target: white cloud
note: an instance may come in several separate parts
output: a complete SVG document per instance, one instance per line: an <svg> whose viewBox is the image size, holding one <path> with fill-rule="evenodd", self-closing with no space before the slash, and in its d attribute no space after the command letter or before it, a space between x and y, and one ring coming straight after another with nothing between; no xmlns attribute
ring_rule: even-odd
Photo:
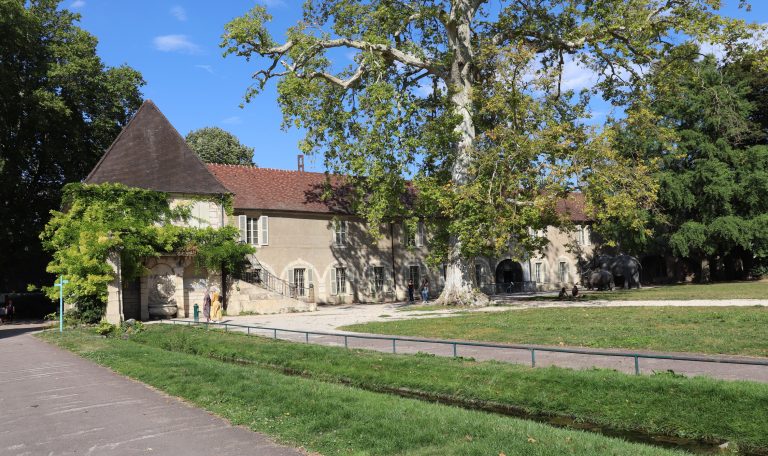
<svg viewBox="0 0 768 456"><path fill-rule="evenodd" d="M564 63L563 67L561 88L565 91L569 90L573 90L577 92L585 88L591 88L599 81L599 75L579 62L572 59L567 59Z"/></svg>
<svg viewBox="0 0 768 456"><path fill-rule="evenodd" d="M189 39L186 35L162 35L154 38L153 42L156 49L163 52L178 52L190 54L195 54L200 52L200 47L191 41Z"/></svg>
<svg viewBox="0 0 768 456"><path fill-rule="evenodd" d="M704 55L713 54L718 61L722 61L726 55L726 51L724 46L720 44L705 43L701 43L699 52Z"/></svg>
<svg viewBox="0 0 768 456"><path fill-rule="evenodd" d="M76 9L83 8L86 4L87 3L83 0L76 0L72 2L69 7L72 9Z"/></svg>
<svg viewBox="0 0 768 456"><path fill-rule="evenodd" d="M237 125L242 124L242 119L238 116L232 116L227 118L226 118L221 121L222 124L231 125Z"/></svg>
<svg viewBox="0 0 768 456"><path fill-rule="evenodd" d="M211 74L215 74L213 69L211 65L207 65L197 64L195 67L203 70Z"/></svg>
<svg viewBox="0 0 768 456"><path fill-rule="evenodd" d="M176 5L170 9L170 14L174 16L177 20L182 21L186 21L187 19L187 15L185 10L182 6Z"/></svg>

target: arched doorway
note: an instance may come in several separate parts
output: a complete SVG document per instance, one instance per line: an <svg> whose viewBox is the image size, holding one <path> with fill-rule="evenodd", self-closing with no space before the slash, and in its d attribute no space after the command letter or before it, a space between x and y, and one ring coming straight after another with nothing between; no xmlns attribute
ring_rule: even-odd
<svg viewBox="0 0 768 456"><path fill-rule="evenodd" d="M522 291L523 281L523 272L522 265L509 259L507 259L499 263L496 268L496 293L507 293L517 291Z"/></svg>

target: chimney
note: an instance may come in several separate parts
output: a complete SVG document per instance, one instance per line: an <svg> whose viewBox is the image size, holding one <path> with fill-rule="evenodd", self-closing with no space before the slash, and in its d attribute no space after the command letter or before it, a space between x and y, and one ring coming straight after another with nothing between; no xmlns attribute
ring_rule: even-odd
<svg viewBox="0 0 768 456"><path fill-rule="evenodd" d="M297 158L298 158L298 170L299 172L303 172L304 170L304 156L303 154L299 154Z"/></svg>

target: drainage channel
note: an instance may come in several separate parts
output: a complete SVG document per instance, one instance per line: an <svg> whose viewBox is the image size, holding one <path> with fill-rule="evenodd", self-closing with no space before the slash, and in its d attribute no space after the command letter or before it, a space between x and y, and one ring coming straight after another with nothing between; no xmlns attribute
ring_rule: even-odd
<svg viewBox="0 0 768 456"><path fill-rule="evenodd" d="M472 410L476 410L543 423L559 428L585 431L636 443L641 443L662 448L682 450L695 454L722 454L724 450L722 445L727 443L723 440L692 439L662 434L656 434L635 430L623 430L566 416L550 414L532 413L521 407L478 400L468 400L447 395L403 388L385 387L378 387L357 383L348 379L339 379L335 381L321 380L331 383L338 383L368 391L394 395L405 398L427 401ZM246 359L221 357L210 355L197 355L215 360L234 364L264 368L280 372L287 375L313 379L313 375L309 372L283 366L258 362ZM746 456L768 456L768 450L751 450L740 450L738 454ZM164 348L169 351L184 353L188 352Z"/></svg>

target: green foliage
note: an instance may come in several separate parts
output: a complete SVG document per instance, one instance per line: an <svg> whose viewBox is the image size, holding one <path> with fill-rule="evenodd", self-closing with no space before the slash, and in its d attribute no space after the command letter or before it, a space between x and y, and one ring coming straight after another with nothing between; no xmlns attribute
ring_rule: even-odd
<svg viewBox="0 0 768 456"><path fill-rule="evenodd" d="M107 285L114 279L114 271L107 261L110 255L119 252L123 280L132 280L144 272L143 262L148 258L171 253L195 255L197 265L210 270L223 270L229 273L237 272L245 260L245 256L254 251L251 246L237 243L237 228L228 226L218 230L210 228L196 229L177 225L189 218L189 208L183 205L173 208L169 205L169 195L149 190L126 187L120 184L68 184L64 189L64 211L52 211L52 217L40 236L46 249L54 254L47 271L57 276L62 275L71 282L65 286L67 302L74 302L80 319L89 322L96 322L102 317L107 297ZM58 289L52 286L44 290L52 299L58 297Z"/></svg>
<svg viewBox="0 0 768 456"><path fill-rule="evenodd" d="M303 18L286 32L287 42L278 44L267 29L272 18L261 5L227 24L222 46L226 53L248 58L266 57L267 61L254 75L255 82L245 93L246 102L263 90L270 79L276 79L285 127L297 127L307 132L299 147L307 154L322 154L327 169L348 176L353 188L354 209L376 227L385 219L431 219L432 262L468 263L471 257L510 250L521 255L544 246L545 241L530 234L548 225L567 226L571 222L554 211L558 200L574 189L585 190L598 221L615 224L613 240L624 232L637 245L649 235L647 224L657 196L652 178L657 163L635 144L625 153L616 150L618 144L657 135L656 116L648 107L648 83L637 70L663 59L678 49L669 42L737 43L760 29L716 15L719 2L708 0L660 2L654 0L546 1L489 2L420 0L406 3L383 0L313 0L305 2ZM603 131L587 126L589 98L596 93L630 113L626 120L613 122ZM563 73L569 59L602 75L593 90L576 93L563 86ZM354 53L353 64L345 66L335 62L331 51L344 47ZM660 67L659 74L681 72L679 65Z"/></svg>
<svg viewBox="0 0 768 456"><path fill-rule="evenodd" d="M659 214L656 220L658 236L671 254L692 258L736 256L748 263L754 258L768 255L768 239L765 226L768 203L765 196L768 191L768 135L762 114L768 107L762 93L765 89L755 87L755 81L766 81L768 73L755 63L755 57L745 56L734 62L718 63L711 55L698 62L694 54L686 57L687 70L676 78L655 81L657 96L654 102L654 108L666 124L675 131L674 147L663 150L663 161L659 175Z"/></svg>
<svg viewBox="0 0 768 456"><path fill-rule="evenodd" d="M49 280L43 271L49 259L42 249L37 236L51 209L60 207L61 190L64 183L81 181L142 103L140 89L145 83L139 72L127 66L107 67L97 54L97 38L77 26L80 16L67 10L58 0L38 0L24 1L0 0L0 133L0 219L5 227L0 232L0 244L4 247L0 259L0 288L22 290L29 282L40 283Z"/></svg>
<svg viewBox="0 0 768 456"><path fill-rule="evenodd" d="M116 329L117 329L116 325L105 322L101 322L95 329L96 333L103 336L107 337L115 333Z"/></svg>
<svg viewBox="0 0 768 456"><path fill-rule="evenodd" d="M239 165L249 165L253 164L253 157L254 149L244 145L232 134L218 127L205 127L188 133L185 139L190 148L199 155L202 160L207 163L213 163Z"/></svg>

